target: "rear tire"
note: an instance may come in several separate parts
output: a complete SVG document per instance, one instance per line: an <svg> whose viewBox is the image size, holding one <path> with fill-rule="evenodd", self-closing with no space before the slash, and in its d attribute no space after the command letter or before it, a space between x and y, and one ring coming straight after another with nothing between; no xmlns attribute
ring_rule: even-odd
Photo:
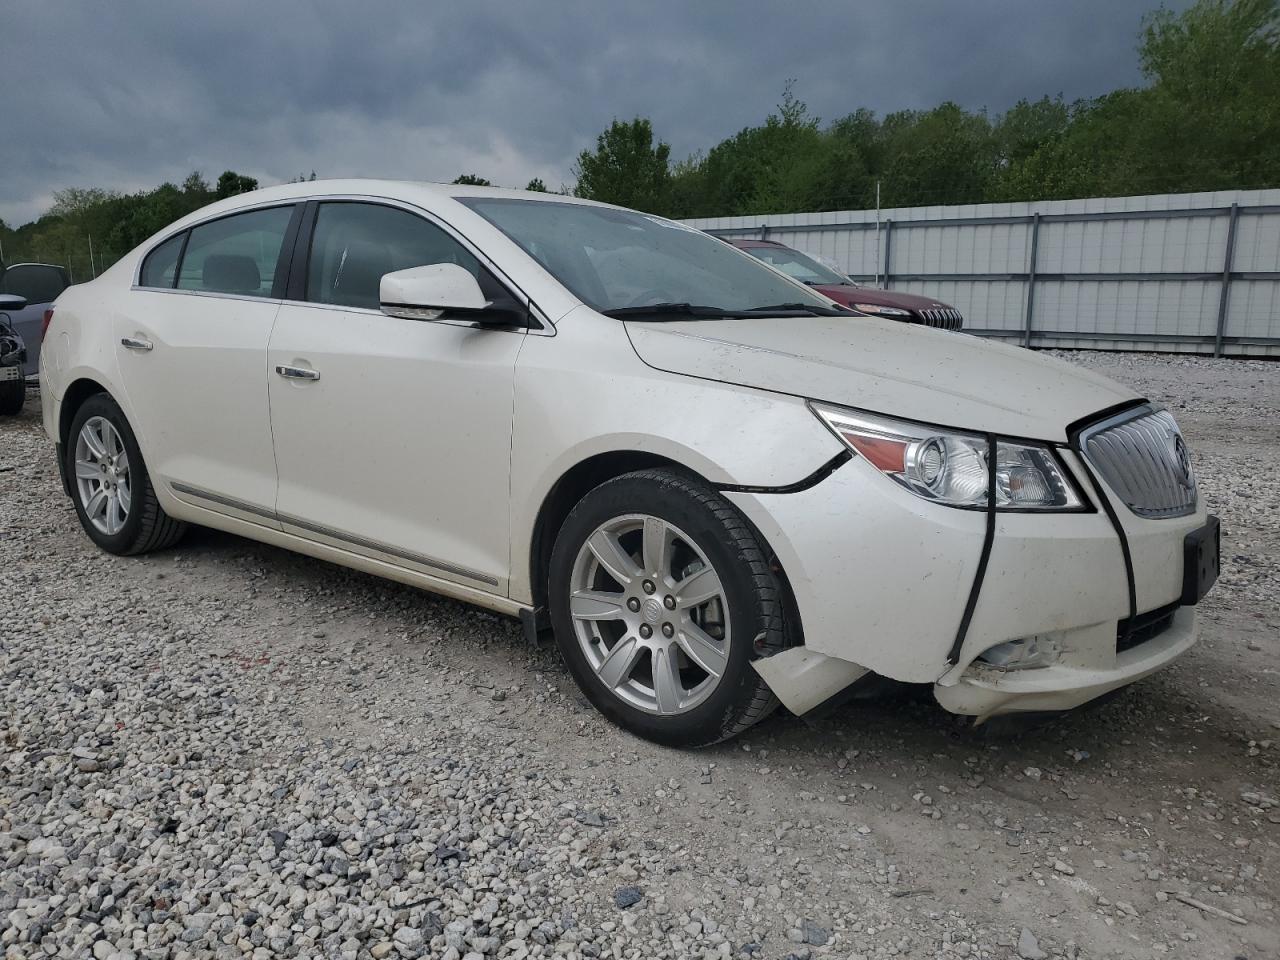
<svg viewBox="0 0 1280 960"><path fill-rule="evenodd" d="M588 493L568 515L555 542L550 563L549 605L557 642L566 665L589 700L611 721L648 740L677 747L706 746L735 736L771 713L778 703L750 662L786 646L784 589L754 531L731 504L705 483L667 470L645 470L610 480Z"/></svg>
<svg viewBox="0 0 1280 960"><path fill-rule="evenodd" d="M25 380L20 377L19 379L0 382L0 415L7 416L15 416L21 413L25 402L26 387Z"/></svg>
<svg viewBox="0 0 1280 960"><path fill-rule="evenodd" d="M105 551L118 555L136 555L172 546L182 537L187 525L166 515L158 501L133 431L119 406L104 392L88 398L76 412L64 447L65 467L71 485L73 502L82 527L91 540Z"/></svg>

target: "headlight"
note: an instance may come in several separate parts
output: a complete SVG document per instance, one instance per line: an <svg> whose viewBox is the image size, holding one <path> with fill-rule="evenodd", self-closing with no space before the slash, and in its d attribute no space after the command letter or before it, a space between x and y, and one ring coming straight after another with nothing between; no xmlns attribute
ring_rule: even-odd
<svg viewBox="0 0 1280 960"><path fill-rule="evenodd" d="M890 306L874 304L860 303L858 304L851 304L852 308L861 312L876 315L888 317L909 317L913 315L910 310Z"/></svg>
<svg viewBox="0 0 1280 960"><path fill-rule="evenodd" d="M987 437L880 417L812 402L811 408L839 438L876 468L917 496L954 507L981 508L987 507L989 474L989 449ZM995 500L998 510L1084 510L1084 503L1049 445L996 441Z"/></svg>

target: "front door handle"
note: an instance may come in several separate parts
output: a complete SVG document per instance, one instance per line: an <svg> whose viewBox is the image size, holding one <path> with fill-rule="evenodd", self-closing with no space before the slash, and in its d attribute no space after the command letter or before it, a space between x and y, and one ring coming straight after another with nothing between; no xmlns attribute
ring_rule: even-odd
<svg viewBox="0 0 1280 960"><path fill-rule="evenodd" d="M318 381L320 378L320 372L312 369L282 364L274 366L276 373L282 377L290 379L295 379L311 381Z"/></svg>
<svg viewBox="0 0 1280 960"><path fill-rule="evenodd" d="M145 339L129 337L121 338L121 345L129 349L139 351L150 351L154 348L154 344L150 341Z"/></svg>

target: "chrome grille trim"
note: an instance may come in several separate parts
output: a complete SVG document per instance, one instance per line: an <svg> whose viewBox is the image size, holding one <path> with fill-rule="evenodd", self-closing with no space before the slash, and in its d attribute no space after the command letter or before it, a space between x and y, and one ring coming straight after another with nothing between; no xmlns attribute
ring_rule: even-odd
<svg viewBox="0 0 1280 960"><path fill-rule="evenodd" d="M962 315L956 310L949 308L930 308L917 311L925 325L948 330L956 330L961 329L963 322Z"/></svg>
<svg viewBox="0 0 1280 960"><path fill-rule="evenodd" d="M1153 519L1180 517L1194 512L1197 506L1198 493L1186 446L1175 420L1167 410L1146 404L1089 426L1080 435L1080 449L1108 485L1135 515Z"/></svg>

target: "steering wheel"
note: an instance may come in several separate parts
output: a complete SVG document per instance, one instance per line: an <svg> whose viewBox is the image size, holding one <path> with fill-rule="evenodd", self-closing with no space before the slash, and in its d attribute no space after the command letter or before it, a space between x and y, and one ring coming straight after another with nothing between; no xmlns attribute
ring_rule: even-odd
<svg viewBox="0 0 1280 960"><path fill-rule="evenodd" d="M664 290L656 288L650 288L640 292L629 300L626 306L638 306L661 302L670 302L672 298L671 294ZM651 299L654 297L658 299Z"/></svg>

